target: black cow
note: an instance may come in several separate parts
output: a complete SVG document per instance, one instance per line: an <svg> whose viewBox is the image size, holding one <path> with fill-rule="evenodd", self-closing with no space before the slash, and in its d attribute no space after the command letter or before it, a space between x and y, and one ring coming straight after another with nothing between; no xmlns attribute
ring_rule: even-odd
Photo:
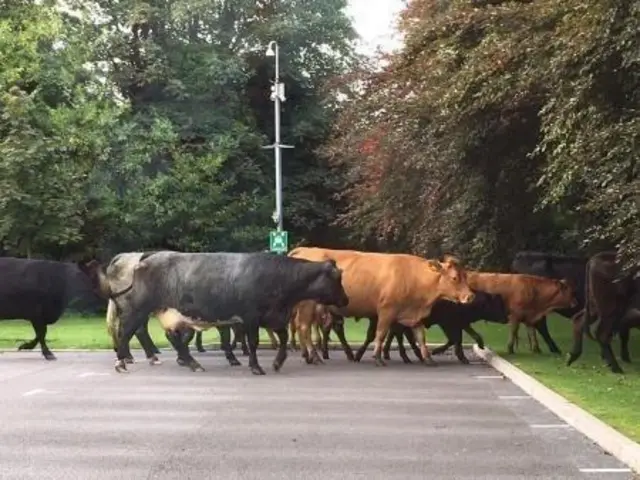
<svg viewBox="0 0 640 480"><path fill-rule="evenodd" d="M436 325L440 325L448 340L446 344L432 350L432 354L436 355L445 352L450 346L454 346L456 356L462 364L470 363L462 351L462 334L463 330L473 337L480 348L484 348L484 342L481 336L471 327L472 323L482 319L492 322L506 324L508 320L508 313L503 298L499 295L490 294L477 290L472 290L476 295L472 304L460 304L441 299L435 303L429 316L424 323L427 328ZM422 361L420 351L415 342L413 331L399 323L395 323L385 342L384 351L385 359L389 359L389 350L394 337L398 343L399 354L405 363L411 363L406 353L403 342L403 335L407 338L416 356ZM369 329L376 328L375 323L370 320Z"/></svg>
<svg viewBox="0 0 640 480"><path fill-rule="evenodd" d="M573 256L532 251L520 251L515 256L511 266L511 271L515 273L528 274L557 279L566 279L575 288L577 305L572 308L560 309L556 312L570 319L583 308L585 303L584 291L585 281L585 270L588 258L580 256ZM560 350L548 331L546 315L539 322L536 327L545 341L551 353L561 354ZM541 353L535 341L534 351ZM531 335L536 335L534 329Z"/></svg>
<svg viewBox="0 0 640 480"><path fill-rule="evenodd" d="M601 357L613 373L624 373L616 359L611 347L611 340L616 333L620 332L623 343L628 344L628 329L633 326L634 312L634 304L637 300L638 290L638 272L622 272L616 260L616 251L605 251L592 256L587 263L585 277L585 308L573 316L574 343L567 362L569 366L582 354L583 335L596 320L600 320L597 327L595 337L601 348ZM628 348L625 356L628 358Z"/></svg>
<svg viewBox="0 0 640 480"><path fill-rule="evenodd" d="M252 373L262 376L265 372L258 363L256 351L260 326L271 328L278 337L280 344L273 366L278 372L287 357L288 323L293 307L302 300L312 299L325 304L341 307L348 305L348 299L342 285L341 272L333 261L317 262L265 253L181 253L164 251L143 256L135 266L131 286L112 299L117 304L120 322L117 352L116 371L126 371L125 359L128 352L128 344L134 334L153 312L161 312L163 326L176 321L186 326L223 325L239 324L246 335L249 349L249 363ZM182 340L182 332L177 331L169 339L181 358L195 371L203 369L189 352L189 348Z"/></svg>
<svg viewBox="0 0 640 480"><path fill-rule="evenodd" d="M35 338L20 345L17 350L31 350L40 344L42 354L46 360L56 360L55 355L51 352L46 343L47 326L57 322L72 300L98 294L99 288L95 273L99 267L98 261L83 263L62 262L38 259L26 259L7 257L1 257L0 262L0 320L24 319L30 321L35 333Z"/></svg>

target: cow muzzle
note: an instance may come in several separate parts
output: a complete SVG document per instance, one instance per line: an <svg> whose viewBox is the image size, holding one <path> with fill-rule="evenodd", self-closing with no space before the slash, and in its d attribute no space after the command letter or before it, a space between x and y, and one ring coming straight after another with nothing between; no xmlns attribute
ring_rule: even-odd
<svg viewBox="0 0 640 480"><path fill-rule="evenodd" d="M468 304L472 303L475 299L475 295L473 292L469 291L468 293L463 294L459 296L460 302L460 303L464 304Z"/></svg>
<svg viewBox="0 0 640 480"><path fill-rule="evenodd" d="M338 300L335 304L336 306L341 308L346 307L349 303L349 299L345 293L343 292L338 296Z"/></svg>

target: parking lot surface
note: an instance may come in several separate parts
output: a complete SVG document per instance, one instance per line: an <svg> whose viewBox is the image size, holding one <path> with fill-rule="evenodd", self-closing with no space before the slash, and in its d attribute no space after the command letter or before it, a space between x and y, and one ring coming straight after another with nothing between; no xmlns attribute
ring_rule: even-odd
<svg viewBox="0 0 640 480"><path fill-rule="evenodd" d="M163 365L149 366L140 351L134 351L137 363L129 366L131 374L117 374L113 369L113 352L55 352L59 360L47 363L37 352L0 353L0 479L95 480L280 479L478 479L634 479L628 468L609 455L488 366L476 361L466 367L449 355L438 356L439 366L404 365L394 351L387 367L375 367L368 353L359 364L348 363L342 352L334 351L323 366L305 365L297 352L292 352L280 373L271 369L272 351L259 350L259 358L267 376L253 376L246 367L247 357L238 356L244 366L232 368L218 352L195 354L206 370L197 374L175 364L175 354L165 349L162 354Z"/></svg>

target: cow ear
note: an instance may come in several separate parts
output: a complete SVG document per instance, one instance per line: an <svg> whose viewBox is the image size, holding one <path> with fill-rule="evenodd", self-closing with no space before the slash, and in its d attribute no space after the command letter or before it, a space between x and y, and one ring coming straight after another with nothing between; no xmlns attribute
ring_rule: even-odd
<svg viewBox="0 0 640 480"><path fill-rule="evenodd" d="M93 259L89 260L84 260L76 261L75 263L78 268L85 273L89 273L94 272L99 268L100 268L100 264L96 259Z"/></svg>
<svg viewBox="0 0 640 480"><path fill-rule="evenodd" d="M447 264L459 265L461 263L459 259L455 256L450 254L444 254L442 263Z"/></svg>
<svg viewBox="0 0 640 480"><path fill-rule="evenodd" d="M443 265L438 261L429 259L428 262L431 267L438 272L442 272L444 269Z"/></svg>

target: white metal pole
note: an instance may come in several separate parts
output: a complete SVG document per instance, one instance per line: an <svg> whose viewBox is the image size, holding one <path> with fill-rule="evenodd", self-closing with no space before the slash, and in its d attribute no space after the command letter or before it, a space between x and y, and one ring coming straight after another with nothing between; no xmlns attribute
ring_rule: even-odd
<svg viewBox="0 0 640 480"><path fill-rule="evenodd" d="M275 80L274 85L275 89L274 110L275 132L274 152L275 154L275 178L276 200L277 231L283 231L282 193L282 168L280 128L280 120L281 108L280 91L281 93L279 74L279 46L275 42Z"/></svg>

